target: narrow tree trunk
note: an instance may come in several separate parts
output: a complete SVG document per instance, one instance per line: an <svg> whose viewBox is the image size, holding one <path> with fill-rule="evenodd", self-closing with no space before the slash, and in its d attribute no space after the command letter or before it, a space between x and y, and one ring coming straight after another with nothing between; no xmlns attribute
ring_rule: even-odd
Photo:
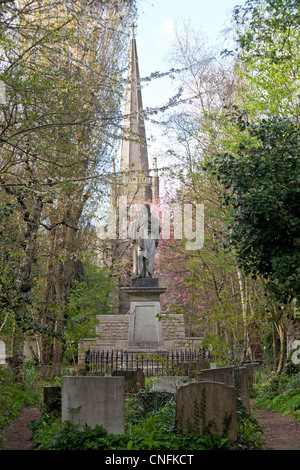
<svg viewBox="0 0 300 470"><path fill-rule="evenodd" d="M34 202L34 209L31 216L26 212L24 215L24 219L27 223L27 228L24 242L25 246L24 251L24 255L20 269L20 280L17 286L17 294L19 299L19 303L15 313L15 328L12 347L13 367L16 373L16 379L22 379L25 361L24 350L24 321L30 301L30 297L32 286L32 266L35 260L36 248L36 237L39 226L43 204L42 197L37 195Z"/></svg>
<svg viewBox="0 0 300 470"><path fill-rule="evenodd" d="M272 324L272 338L273 352L273 356L274 370L277 371L278 366L278 362L277 353L278 355L277 348L277 337L276 330L274 322Z"/></svg>
<svg viewBox="0 0 300 470"><path fill-rule="evenodd" d="M245 360L248 349L249 342L248 337L247 313L247 290L243 282L243 279L242 274L238 266L236 264L236 268L238 279L240 291L241 305L242 309L243 327L243 347L242 360Z"/></svg>
<svg viewBox="0 0 300 470"><path fill-rule="evenodd" d="M274 360L274 368L276 372L277 375L281 373L283 368L286 350L286 338L285 329L283 321L281 314L278 310L277 306L273 301L273 306L274 314L276 318L276 320L273 324L273 341L277 340L276 339L276 329L278 334L280 343L280 350L279 361L277 355L277 350L275 351L276 353L276 360Z"/></svg>
<svg viewBox="0 0 300 470"><path fill-rule="evenodd" d="M48 262L44 296L45 296L45 308L42 319L43 326L48 328L49 333L43 335L43 363L48 364L61 362L63 345L61 337L63 325L62 319L64 314L70 287L76 271L77 263L76 259L73 255L78 249L77 229L81 215L83 206L78 197L79 202L70 201L66 202L62 197L58 212L65 223L56 227L50 232L51 242L51 252ZM64 253L64 258L60 259L60 253Z"/></svg>
<svg viewBox="0 0 300 470"><path fill-rule="evenodd" d="M283 368L286 350L286 342L285 329L282 321L280 318L277 328L278 333L280 342L280 353L279 362L277 368L276 373L279 374L282 372L282 368Z"/></svg>

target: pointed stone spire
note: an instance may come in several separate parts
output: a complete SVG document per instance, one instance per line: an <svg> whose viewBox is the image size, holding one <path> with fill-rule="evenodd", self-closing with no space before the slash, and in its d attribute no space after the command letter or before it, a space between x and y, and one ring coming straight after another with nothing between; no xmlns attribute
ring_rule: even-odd
<svg viewBox="0 0 300 470"><path fill-rule="evenodd" d="M136 42L133 25L132 30L132 34L130 42L130 52L129 59L128 78L126 94L125 108L124 125L125 137L122 142L120 166L120 171L148 171L149 168L146 135L144 119L142 113L143 109L139 70Z"/></svg>

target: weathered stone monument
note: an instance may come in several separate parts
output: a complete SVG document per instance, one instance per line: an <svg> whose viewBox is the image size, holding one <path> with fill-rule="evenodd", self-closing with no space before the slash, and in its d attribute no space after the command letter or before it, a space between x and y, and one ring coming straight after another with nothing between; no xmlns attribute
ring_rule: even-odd
<svg viewBox="0 0 300 470"><path fill-rule="evenodd" d="M186 384L191 382L191 381L188 377L184 376L162 376L160 377L154 377L153 380L153 391L158 392L166 392L176 394L179 387Z"/></svg>
<svg viewBox="0 0 300 470"><path fill-rule="evenodd" d="M164 346L162 332L160 295L166 291L166 288L160 287L158 279L152 278L152 274L156 247L157 246L160 229L158 219L152 215L148 204L143 204L141 208L141 213L131 224L128 231L130 239L133 245L133 278L130 286L122 288L130 298L129 342L127 352L138 353L155 353L162 354L167 351Z"/></svg>
<svg viewBox="0 0 300 470"><path fill-rule="evenodd" d="M234 441L237 439L237 392L233 386L228 386L223 383L213 382L203 382L201 383L192 383L182 386L177 390L176 405L176 427L184 434L190 433L201 434L208 432L221 436L225 436Z"/></svg>
<svg viewBox="0 0 300 470"><path fill-rule="evenodd" d="M230 386L235 386L235 366L226 366L228 367L213 368L200 371L197 375L197 382L216 382L223 383Z"/></svg>
<svg viewBox="0 0 300 470"><path fill-rule="evenodd" d="M160 299L160 295L165 292L165 288L159 287L158 279L137 279L132 281L132 285L123 289L130 297L130 307L129 330L128 347L127 352L139 353L148 353L150 352L161 353L165 352L162 331L162 324L160 318L161 310Z"/></svg>
<svg viewBox="0 0 300 470"><path fill-rule="evenodd" d="M145 375L142 369L138 369L136 370L131 370L127 371L121 370L114 370L111 375L114 376L121 377L119 376L124 377L125 383L125 392L130 393L137 393L140 389L145 388Z"/></svg>
<svg viewBox="0 0 300 470"><path fill-rule="evenodd" d="M245 367L235 366L227 366L229 367L224 367L202 370L197 374L197 382L204 382L208 381L213 382L223 383L227 385L235 387L237 391L238 395L241 399L242 403L248 412L250 409L250 398L249 391L251 387L252 383L251 379L250 379L253 369L249 369Z"/></svg>
<svg viewBox="0 0 300 470"><path fill-rule="evenodd" d="M155 252L158 242L160 232L160 228L158 219L152 215L149 204L142 204L140 215L134 219L129 228L129 237L134 246L133 253L133 274L134 278L152 278L153 265L154 265Z"/></svg>
<svg viewBox="0 0 300 470"><path fill-rule="evenodd" d="M85 424L93 428L98 425L102 425L107 430L109 434L123 434L125 431L125 384L124 377L104 377L92 376L88 377L70 376L64 376L62 382L62 390L61 394L62 406L62 421L71 421L82 426Z"/></svg>
<svg viewBox="0 0 300 470"><path fill-rule="evenodd" d="M117 279L120 275L119 264L112 261L117 259L123 262L121 269L125 272L132 262L132 258L129 241L132 240L133 256L133 274L136 279L126 288L121 280L114 292L114 298L118 300L118 315L99 315L95 338L86 338L80 347L80 361L84 363L84 355L86 350L107 351L117 350L122 351L141 349L144 351L158 349L178 350L186 346L184 315L171 313L164 315L164 322L157 319L158 314L160 318L160 296L164 291L152 274L155 250L160 229L156 218L149 214L149 204L159 205L159 172L156 156L152 160L152 169L149 159L142 99L142 91L134 27L133 26L130 46L124 117L124 134L121 147L120 164L117 170L114 161L112 166L110 203L118 215L119 231L118 239L103 241L103 226L99 232L100 243L102 247L99 262L105 266L109 266ZM128 215L133 216L133 210L141 204L141 213L132 226L130 235L127 230ZM140 235L147 232L151 225L151 235L147 240Z"/></svg>

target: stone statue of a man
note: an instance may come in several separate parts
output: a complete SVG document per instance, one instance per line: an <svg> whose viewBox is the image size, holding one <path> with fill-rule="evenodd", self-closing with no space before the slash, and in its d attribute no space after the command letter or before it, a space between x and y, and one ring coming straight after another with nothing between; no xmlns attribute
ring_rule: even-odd
<svg viewBox="0 0 300 470"><path fill-rule="evenodd" d="M133 274L135 278L145 278L152 277L153 265L154 264L155 250L158 244L158 240L160 231L159 220L151 214L150 208L149 204L142 204L140 215L135 219L133 221L129 228L129 238L134 242L133 257Z"/></svg>

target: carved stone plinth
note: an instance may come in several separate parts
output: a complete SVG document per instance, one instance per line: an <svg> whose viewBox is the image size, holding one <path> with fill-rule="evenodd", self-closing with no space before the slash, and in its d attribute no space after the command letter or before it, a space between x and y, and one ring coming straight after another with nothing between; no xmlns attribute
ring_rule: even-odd
<svg viewBox="0 0 300 470"><path fill-rule="evenodd" d="M129 342L129 346L126 352L139 353L163 353L167 351L164 345L162 331L162 326L160 318L161 310L160 295L166 291L167 288L159 287L159 280L151 278L138 278L133 280L131 286L123 288L130 298Z"/></svg>

